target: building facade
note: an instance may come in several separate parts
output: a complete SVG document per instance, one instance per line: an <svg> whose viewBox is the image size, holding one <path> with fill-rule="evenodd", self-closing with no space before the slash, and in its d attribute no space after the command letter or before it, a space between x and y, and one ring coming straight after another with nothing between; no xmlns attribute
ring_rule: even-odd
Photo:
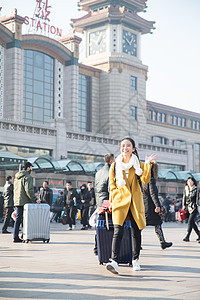
<svg viewBox="0 0 200 300"><path fill-rule="evenodd" d="M178 171L191 170L200 174L200 114L146 100L146 86L148 67L141 62L141 43L142 35L151 33L155 24L142 18L137 14L146 8L146 0L123 0L119 1L93 0L83 0L79 2L80 9L85 11L85 16L78 19L72 19L73 33L56 39L51 38L38 34L22 34L22 28L25 19L18 15L15 8L9 16L1 16L0 22L0 151L8 151L24 157L31 157L41 155L49 155L58 160L67 158L93 162L101 161L105 153L111 152L117 155L119 151L119 140L125 136L130 136L135 139L141 159L144 160L146 154L157 153L160 169L170 169ZM79 46L82 41L74 32L83 33L84 53L82 60L79 59Z"/></svg>

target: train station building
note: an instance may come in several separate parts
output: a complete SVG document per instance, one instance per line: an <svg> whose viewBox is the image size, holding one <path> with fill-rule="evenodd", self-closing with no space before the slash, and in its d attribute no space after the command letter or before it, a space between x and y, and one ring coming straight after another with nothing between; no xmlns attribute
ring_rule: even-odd
<svg viewBox="0 0 200 300"><path fill-rule="evenodd" d="M68 173L77 185L88 177L93 180L96 170L102 165L104 155L109 152L119 155L119 140L126 136L132 137L136 142L141 161L145 159L145 154L157 153L159 169L169 175L175 172L191 172L196 174L200 173L200 114L157 103L146 98L146 82L148 78L148 67L141 62L142 35L152 33L154 29L154 22L143 19L138 13L146 9L147 0L123 0L119 1L93 0L80 0L79 5L80 10L85 11L85 15L78 19L71 19L72 30L68 35L62 36L56 27L44 25L41 20L36 23L39 30L28 34L23 34L22 29L30 20L17 14L17 9L12 10L10 15L0 17L0 161L0 186L3 186L3 179L9 170L13 170L15 165L24 159L32 161L36 170L42 174L41 179L50 180L60 186L64 185ZM171 193L179 193L178 186L165 184L165 190L159 183L159 192L164 194ZM79 52L80 44L84 42L84 56L80 59ZM56 36L50 37L40 33L44 28ZM36 187L41 184L37 174ZM11 167L5 167L9 158ZM182 174L180 180L182 189L183 179Z"/></svg>

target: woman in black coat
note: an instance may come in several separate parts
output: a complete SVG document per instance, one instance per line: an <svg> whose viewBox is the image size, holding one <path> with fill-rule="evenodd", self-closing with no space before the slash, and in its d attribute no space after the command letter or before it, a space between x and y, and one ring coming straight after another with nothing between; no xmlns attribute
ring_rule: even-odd
<svg viewBox="0 0 200 300"><path fill-rule="evenodd" d="M198 195L197 184L196 180L192 177L188 177L187 181L186 179L185 187L183 195L183 208L186 210L188 218L188 224L187 233L183 241L189 242L189 238L192 230L193 228L197 235L198 236L197 241L200 241L200 232L195 222L195 219L198 213L197 203Z"/></svg>
<svg viewBox="0 0 200 300"><path fill-rule="evenodd" d="M88 219L89 208L90 204L91 196L87 188L86 184L82 184L84 185L81 185L80 190L81 207L81 220L83 227L80 229L83 230L88 229L88 224L89 226Z"/></svg>
<svg viewBox="0 0 200 300"><path fill-rule="evenodd" d="M163 249L173 246L171 242L166 242L164 236L162 228L162 220L159 214L161 207L161 205L158 196L158 192L157 188L156 183L158 176L158 167L156 162L152 160L151 177L150 182L147 184L143 184L143 197L145 209L146 224L147 226L152 225L150 226L155 226L155 231L159 239L161 246L162 250Z"/></svg>

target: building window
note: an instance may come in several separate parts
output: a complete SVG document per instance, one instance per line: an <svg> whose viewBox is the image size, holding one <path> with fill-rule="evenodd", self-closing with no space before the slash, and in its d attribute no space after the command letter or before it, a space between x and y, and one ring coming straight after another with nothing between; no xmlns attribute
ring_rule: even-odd
<svg viewBox="0 0 200 300"><path fill-rule="evenodd" d="M182 125L180 126L185 127L186 127L186 118L182 118Z"/></svg>
<svg viewBox="0 0 200 300"><path fill-rule="evenodd" d="M131 120L137 120L137 107L133 106L131 106L130 109L130 116Z"/></svg>
<svg viewBox="0 0 200 300"><path fill-rule="evenodd" d="M179 117L175 115L171 115L171 124L177 126L182 127L186 127L186 118L183 117Z"/></svg>
<svg viewBox="0 0 200 300"><path fill-rule="evenodd" d="M149 110L149 119L152 120L153 120L153 111L151 110Z"/></svg>
<svg viewBox="0 0 200 300"><path fill-rule="evenodd" d="M173 140L172 143L173 146L179 148L185 148L186 144L185 143L185 141L181 140L176 139L178 140Z"/></svg>
<svg viewBox="0 0 200 300"><path fill-rule="evenodd" d="M154 110L149 110L149 119L155 121L162 123L166 123L167 118L167 114L162 112L158 112Z"/></svg>
<svg viewBox="0 0 200 300"><path fill-rule="evenodd" d="M195 130L197 130L197 121L195 120L190 120L190 127Z"/></svg>
<svg viewBox="0 0 200 300"><path fill-rule="evenodd" d="M185 166L183 165L179 165L167 163L159 163L161 162L158 163L159 169L170 169L174 171L183 171L185 170Z"/></svg>
<svg viewBox="0 0 200 300"><path fill-rule="evenodd" d="M153 121L157 121L157 112L155 111L153 111Z"/></svg>
<svg viewBox="0 0 200 300"><path fill-rule="evenodd" d="M83 74L79 74L79 95L78 114L78 127L80 131L86 131L90 132L91 130L91 77Z"/></svg>
<svg viewBox="0 0 200 300"><path fill-rule="evenodd" d="M166 145L170 144L169 143L169 140L167 138L159 136L152 136L151 138L151 142L155 144Z"/></svg>
<svg viewBox="0 0 200 300"><path fill-rule="evenodd" d="M171 115L171 124L177 126L182 127L186 127L186 118L182 117L178 117L174 115Z"/></svg>
<svg viewBox="0 0 200 300"><path fill-rule="evenodd" d="M133 76L131 76L130 79L130 86L131 90L137 90L137 77Z"/></svg>
<svg viewBox="0 0 200 300"><path fill-rule="evenodd" d="M67 159L75 160L79 160L80 162L80 160L87 163L90 162L100 162L105 163L104 158L103 156L90 154L80 153L72 152L68 152L67 155Z"/></svg>
<svg viewBox="0 0 200 300"><path fill-rule="evenodd" d="M52 151L51 150L36 148L22 147L6 145L0 144L0 151L7 151L23 157L29 157L45 155L50 155L53 153L51 153Z"/></svg>
<svg viewBox="0 0 200 300"><path fill-rule="evenodd" d="M24 79L23 102L23 118L25 122L33 123L38 124L48 124L48 121L54 117L54 59L46 54L37 51L29 50L24 50Z"/></svg>
<svg viewBox="0 0 200 300"><path fill-rule="evenodd" d="M162 121L160 122L165 123L166 123L167 119L167 117L166 113L162 113Z"/></svg>

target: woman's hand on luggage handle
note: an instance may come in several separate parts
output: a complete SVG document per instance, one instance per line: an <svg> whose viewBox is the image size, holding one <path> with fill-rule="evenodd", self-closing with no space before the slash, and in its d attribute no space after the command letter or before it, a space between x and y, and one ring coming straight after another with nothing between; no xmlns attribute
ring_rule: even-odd
<svg viewBox="0 0 200 300"><path fill-rule="evenodd" d="M159 213L160 211L160 207L156 207L155 210L156 213Z"/></svg>
<svg viewBox="0 0 200 300"><path fill-rule="evenodd" d="M148 156L146 153L145 159L145 163L150 164L150 162L155 161L156 161L158 156L155 154L153 154L148 157Z"/></svg>

